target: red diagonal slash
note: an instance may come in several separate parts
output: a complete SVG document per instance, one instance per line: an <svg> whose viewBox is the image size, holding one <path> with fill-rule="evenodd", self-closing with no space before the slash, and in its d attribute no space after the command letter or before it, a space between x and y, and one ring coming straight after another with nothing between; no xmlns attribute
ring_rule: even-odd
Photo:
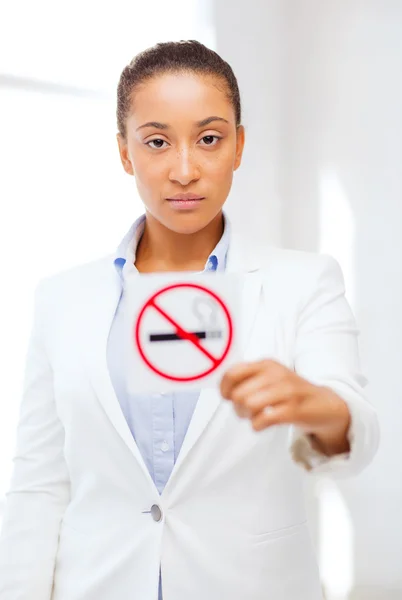
<svg viewBox="0 0 402 600"><path fill-rule="evenodd" d="M156 304L154 300L149 301L149 306L153 306L176 330L177 335L181 338L190 342L194 345L206 356L211 360L215 367L221 363L214 357L201 345L199 340L196 336L191 333L186 331L173 319L161 308Z"/></svg>

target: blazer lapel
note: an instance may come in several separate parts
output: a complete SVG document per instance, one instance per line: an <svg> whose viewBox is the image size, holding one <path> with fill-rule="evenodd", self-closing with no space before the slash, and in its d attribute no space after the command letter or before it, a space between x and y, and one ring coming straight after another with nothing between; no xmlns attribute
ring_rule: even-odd
<svg viewBox="0 0 402 600"><path fill-rule="evenodd" d="M86 352L88 362L89 376L92 386L105 412L113 425L123 440L127 445L137 460L147 478L155 489L156 488L130 430L121 408L110 377L107 361L107 349L108 337L115 313L122 291L120 279L113 263L113 257L109 257L102 263L99 275L92 284L90 298L85 315L84 321L90 343ZM95 296L97 302L92 302Z"/></svg>
<svg viewBox="0 0 402 600"><path fill-rule="evenodd" d="M261 258L257 250L251 245L249 240L246 240L236 234L232 234L232 237L227 260L227 273L238 273L242 277L241 304L242 307L240 321L240 342L242 350L242 355L245 359L250 338L251 331L256 318L262 286L262 282L260 270L261 266L260 262Z"/></svg>
<svg viewBox="0 0 402 600"><path fill-rule="evenodd" d="M200 393L194 412L178 456L166 485L162 493L162 497L166 496L177 478L177 474L185 460L188 456L190 451L199 439L216 412L222 400L218 390L212 389L203 389Z"/></svg>
<svg viewBox="0 0 402 600"><path fill-rule="evenodd" d="M262 286L262 282L259 270L259 257L242 239L232 234L231 242L227 262L226 272L238 273L242 280L242 294L240 322L240 341L243 360L245 357L250 339L251 330L256 317ZM191 450L201 436L223 401L217 389L202 389L195 410L178 457L163 493L165 495L176 478L181 466Z"/></svg>

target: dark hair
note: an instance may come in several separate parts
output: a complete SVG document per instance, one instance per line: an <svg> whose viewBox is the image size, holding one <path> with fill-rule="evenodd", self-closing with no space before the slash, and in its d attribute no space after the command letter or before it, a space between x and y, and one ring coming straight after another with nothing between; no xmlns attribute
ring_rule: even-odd
<svg viewBox="0 0 402 600"><path fill-rule="evenodd" d="M230 65L215 52L196 40L159 43L135 56L122 72L120 78L117 91L117 123L120 134L126 138L126 120L130 110L132 95L135 87L158 74L181 72L192 72L209 75L214 75L225 81L227 88L227 95L234 107L237 127L241 122L241 106L240 95L237 80Z"/></svg>

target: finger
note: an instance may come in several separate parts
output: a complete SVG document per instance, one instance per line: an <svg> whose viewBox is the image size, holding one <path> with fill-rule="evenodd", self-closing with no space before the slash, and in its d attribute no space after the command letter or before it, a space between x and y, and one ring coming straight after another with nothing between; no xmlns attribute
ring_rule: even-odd
<svg viewBox="0 0 402 600"><path fill-rule="evenodd" d="M244 411L245 415L252 419L256 415L263 410L270 407L275 406L283 402L282 396L275 393L274 388L266 388L258 391L252 395L248 397L246 401L241 406L242 411Z"/></svg>
<svg viewBox="0 0 402 600"><path fill-rule="evenodd" d="M243 403L244 408L248 410L251 417L263 410L265 406L271 406L286 402L292 402L297 399L299 391L292 381L285 380L275 384L267 386L263 389L259 390L259 392L249 396Z"/></svg>
<svg viewBox="0 0 402 600"><path fill-rule="evenodd" d="M264 360L248 363L242 363L234 366L225 373L221 381L220 387L221 395L228 400L230 398L234 387L258 373L263 372L269 377L275 372L282 371L284 367L275 361L271 360Z"/></svg>
<svg viewBox="0 0 402 600"><path fill-rule="evenodd" d="M268 385L267 379L265 373L250 377L250 378L239 384L233 388L229 400L231 400L235 403L241 405L245 405L249 398L260 391L266 389Z"/></svg>
<svg viewBox="0 0 402 600"><path fill-rule="evenodd" d="M230 399L232 392L233 388L246 379L247 379L259 372L260 368L257 363L253 362L254 363L242 363L233 367L226 372L223 377L221 381L220 387L220 391L223 398Z"/></svg>
<svg viewBox="0 0 402 600"><path fill-rule="evenodd" d="M259 378L258 380L254 379L250 380L245 384L235 389L232 394L233 405L238 416L251 419L266 407L274 406L286 402L292 403L294 408L294 401L296 398L297 390L291 381L283 381L275 385L266 385L265 379ZM244 396L238 396L240 387L248 395Z"/></svg>
<svg viewBox="0 0 402 600"><path fill-rule="evenodd" d="M233 407L238 417L245 419L249 419L250 417L248 410L243 407L239 405L233 404Z"/></svg>
<svg viewBox="0 0 402 600"><path fill-rule="evenodd" d="M260 431L275 425L288 424L293 423L293 412L290 406L286 402L273 407L266 407L255 416L251 421L252 426L255 431Z"/></svg>

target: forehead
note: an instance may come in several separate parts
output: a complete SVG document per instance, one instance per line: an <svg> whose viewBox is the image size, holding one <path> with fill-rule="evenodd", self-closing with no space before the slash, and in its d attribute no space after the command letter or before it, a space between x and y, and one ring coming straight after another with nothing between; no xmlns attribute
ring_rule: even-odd
<svg viewBox="0 0 402 600"><path fill-rule="evenodd" d="M217 77L202 74L186 73L175 73L158 75L146 81L135 89L132 100L132 108L130 119L137 123L153 120L168 122L178 119L196 121L211 115L217 115L234 122L234 110L227 94L227 89L224 81Z"/></svg>

